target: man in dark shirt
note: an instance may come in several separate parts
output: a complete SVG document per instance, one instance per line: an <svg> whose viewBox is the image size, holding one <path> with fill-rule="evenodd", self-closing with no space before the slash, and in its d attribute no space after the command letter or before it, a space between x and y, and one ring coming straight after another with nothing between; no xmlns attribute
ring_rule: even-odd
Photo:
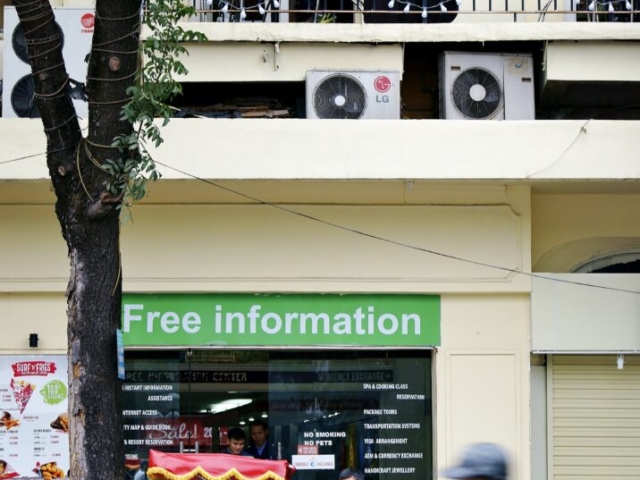
<svg viewBox="0 0 640 480"><path fill-rule="evenodd" d="M268 432L268 428L265 422L261 420L254 420L250 426L250 432L251 442L247 450L253 457L263 459L273 459L278 453L273 451L269 443Z"/></svg>

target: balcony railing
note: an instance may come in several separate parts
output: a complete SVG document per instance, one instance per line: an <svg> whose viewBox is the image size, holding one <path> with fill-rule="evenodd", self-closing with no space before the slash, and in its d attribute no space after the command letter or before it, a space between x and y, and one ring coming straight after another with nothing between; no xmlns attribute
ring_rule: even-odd
<svg viewBox="0 0 640 480"><path fill-rule="evenodd" d="M402 24L409 23L516 22L562 21L567 22L640 22L640 0L195 0L197 15L191 20L201 22L240 22L309 23L325 24L340 23Z"/></svg>

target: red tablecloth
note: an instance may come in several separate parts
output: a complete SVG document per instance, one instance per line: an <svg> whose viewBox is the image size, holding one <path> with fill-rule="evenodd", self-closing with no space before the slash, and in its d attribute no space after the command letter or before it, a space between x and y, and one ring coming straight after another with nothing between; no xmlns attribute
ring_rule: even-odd
<svg viewBox="0 0 640 480"><path fill-rule="evenodd" d="M289 480L295 469L285 460L265 460L229 454L190 454L169 453L153 450L149 451L149 463L147 475L151 480L191 480L199 477L209 480Z"/></svg>

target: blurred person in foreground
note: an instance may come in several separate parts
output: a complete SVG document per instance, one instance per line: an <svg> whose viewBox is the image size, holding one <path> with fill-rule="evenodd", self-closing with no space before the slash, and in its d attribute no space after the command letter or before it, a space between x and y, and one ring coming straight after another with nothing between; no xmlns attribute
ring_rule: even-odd
<svg viewBox="0 0 640 480"><path fill-rule="evenodd" d="M506 480L508 475L508 461L506 453L501 447L493 443L477 443L466 448L463 452L461 460L458 464L447 469L441 472L442 476L456 480Z"/></svg>
<svg viewBox="0 0 640 480"><path fill-rule="evenodd" d="M364 480L364 475L361 471L354 469L350 468L346 468L339 473L338 480Z"/></svg>

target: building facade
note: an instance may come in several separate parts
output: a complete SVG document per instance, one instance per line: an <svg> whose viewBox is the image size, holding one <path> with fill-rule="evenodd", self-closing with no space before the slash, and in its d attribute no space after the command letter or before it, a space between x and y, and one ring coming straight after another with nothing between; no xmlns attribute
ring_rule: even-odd
<svg viewBox="0 0 640 480"><path fill-rule="evenodd" d="M370 479L393 480L417 474L428 478L457 459L462 447L476 441L496 441L509 451L513 480L568 480L579 476L636 478L640 434L637 381L640 374L638 294L640 287L633 265L640 251L638 103L640 36L634 3L560 4L441 3L288 4L201 3L187 27L205 32L208 42L189 46L184 96L174 104L179 114L163 131L165 142L154 154L163 175L123 229L126 450L133 466L150 450L217 452L226 445L228 428L263 418L269 428L272 456L290 459L302 480L335 478L339 468L353 464ZM53 211L40 121L6 116L0 120L0 245L0 321L8 339L0 347L3 365L63 358L66 351L65 290L69 272L66 250ZM29 421L14 403L10 375L0 378L7 409L26 426ZM1 438L10 464L20 465L8 434ZM61 2L59 8L91 8L84 2Z"/></svg>

